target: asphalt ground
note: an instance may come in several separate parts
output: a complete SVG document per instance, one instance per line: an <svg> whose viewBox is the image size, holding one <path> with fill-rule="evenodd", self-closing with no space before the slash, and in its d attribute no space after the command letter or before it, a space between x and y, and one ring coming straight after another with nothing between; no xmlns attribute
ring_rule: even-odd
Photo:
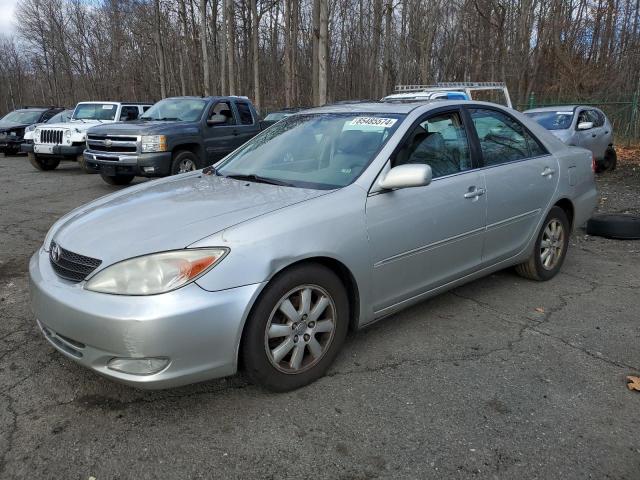
<svg viewBox="0 0 640 480"><path fill-rule="evenodd" d="M0 478L59 479L256 478L371 479L375 478L640 479L640 393L626 389L626 375L640 375L640 242L606 240L575 231L563 270L554 280L542 284L525 280L508 271L500 272L418 305L351 336L327 376L308 387L286 394L272 394L249 384L239 376L170 390L147 392L116 384L75 364L54 350L39 332L29 308L27 262L54 221L72 208L115 190L95 175L83 174L75 163L64 163L54 172L37 172L24 157L0 157ZM601 210L640 212L640 156L630 151L615 172L605 173L598 180L602 193Z"/></svg>

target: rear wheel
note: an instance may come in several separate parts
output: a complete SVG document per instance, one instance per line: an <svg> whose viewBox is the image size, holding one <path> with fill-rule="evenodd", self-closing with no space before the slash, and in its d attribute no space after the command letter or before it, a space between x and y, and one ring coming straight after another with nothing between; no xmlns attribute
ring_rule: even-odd
<svg viewBox="0 0 640 480"><path fill-rule="evenodd" d="M526 262L516 266L516 272L520 275L526 278L539 281L545 281L554 277L559 271L565 259L568 246L570 231L570 225L566 213L560 207L554 206L550 211L545 220L538 234L532 255Z"/></svg>
<svg viewBox="0 0 640 480"><path fill-rule="evenodd" d="M192 152L187 150L177 151L173 156L171 171L171 175L179 174L197 170L200 168L200 162L198 156Z"/></svg>
<svg viewBox="0 0 640 480"><path fill-rule="evenodd" d="M111 176L101 175L102 179L107 183L111 185L127 185L131 183L134 178L134 175L121 175Z"/></svg>
<svg viewBox="0 0 640 480"><path fill-rule="evenodd" d="M602 170L606 171L609 170L615 170L617 165L617 155L615 149L612 147L608 147L605 154L602 164Z"/></svg>
<svg viewBox="0 0 640 480"><path fill-rule="evenodd" d="M59 159L44 158L40 157L33 153L29 153L28 156L30 162L35 169L42 171L46 171L55 169L59 165L60 161Z"/></svg>
<svg viewBox="0 0 640 480"><path fill-rule="evenodd" d="M251 381L274 391L289 391L313 382L324 374L337 355L347 334L349 309L346 291L340 279L330 269L314 263L291 268L274 278L264 291L254 307L243 332L242 357L245 372Z"/></svg>

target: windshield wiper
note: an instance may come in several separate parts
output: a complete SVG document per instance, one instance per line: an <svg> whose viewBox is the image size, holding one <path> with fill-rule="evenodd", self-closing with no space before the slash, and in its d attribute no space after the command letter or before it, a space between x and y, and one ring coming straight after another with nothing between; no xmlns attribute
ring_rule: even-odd
<svg viewBox="0 0 640 480"><path fill-rule="evenodd" d="M269 184L273 185L284 186L293 186L292 184L283 181L265 177L263 177L253 174L244 175L242 174L231 174L229 175L222 175L228 178L239 180L244 180L252 182Z"/></svg>

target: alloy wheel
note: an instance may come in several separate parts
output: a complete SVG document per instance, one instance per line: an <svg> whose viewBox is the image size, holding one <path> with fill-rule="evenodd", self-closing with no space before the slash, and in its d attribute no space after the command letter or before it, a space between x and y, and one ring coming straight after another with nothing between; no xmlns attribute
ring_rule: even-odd
<svg viewBox="0 0 640 480"><path fill-rule="evenodd" d="M317 364L327 351L333 340L336 323L336 305L327 291L316 285L302 285L291 290L282 297L277 303L271 314L266 326L265 337L265 347L268 359L275 368L284 373L295 374L308 370Z"/></svg>
<svg viewBox="0 0 640 480"><path fill-rule="evenodd" d="M547 270L553 270L561 259L564 252L565 244L565 234L563 225L558 219L552 218L545 227L540 245L540 258L543 268Z"/></svg>

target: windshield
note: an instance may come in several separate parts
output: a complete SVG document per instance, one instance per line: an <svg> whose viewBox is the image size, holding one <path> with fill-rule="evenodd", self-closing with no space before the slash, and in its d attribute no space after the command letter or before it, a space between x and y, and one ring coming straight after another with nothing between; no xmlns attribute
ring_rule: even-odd
<svg viewBox="0 0 640 480"><path fill-rule="evenodd" d="M267 121L278 121L291 115L293 114L291 113L279 112L275 112L267 115L264 120Z"/></svg>
<svg viewBox="0 0 640 480"><path fill-rule="evenodd" d="M4 123L29 124L36 123L39 119L43 112L42 110L18 110L11 112L0 119L0 122Z"/></svg>
<svg viewBox="0 0 640 480"><path fill-rule="evenodd" d="M549 130L561 130L570 128L572 123L574 114L573 111L548 111L544 112L531 112L525 113L526 115L534 120L546 129Z"/></svg>
<svg viewBox="0 0 640 480"><path fill-rule="evenodd" d="M65 123L69 121L73 113L73 110L66 110L61 112L60 112L47 121L46 123L52 123L50 124L61 123Z"/></svg>
<svg viewBox="0 0 640 480"><path fill-rule="evenodd" d="M114 104L92 103L83 103L76 106L72 119L75 120L90 120L111 121L115 119L118 105Z"/></svg>
<svg viewBox="0 0 640 480"><path fill-rule="evenodd" d="M291 186L322 189L335 189L350 184L361 174L400 124L405 115L389 114L312 114L292 116L281 121L247 143L224 160L217 170L220 175L244 178L248 180L277 182Z"/></svg>
<svg viewBox="0 0 640 480"><path fill-rule="evenodd" d="M153 105L141 118L143 120L166 120L189 121L195 121L199 120L208 101L202 99L182 98L172 98L163 100Z"/></svg>

